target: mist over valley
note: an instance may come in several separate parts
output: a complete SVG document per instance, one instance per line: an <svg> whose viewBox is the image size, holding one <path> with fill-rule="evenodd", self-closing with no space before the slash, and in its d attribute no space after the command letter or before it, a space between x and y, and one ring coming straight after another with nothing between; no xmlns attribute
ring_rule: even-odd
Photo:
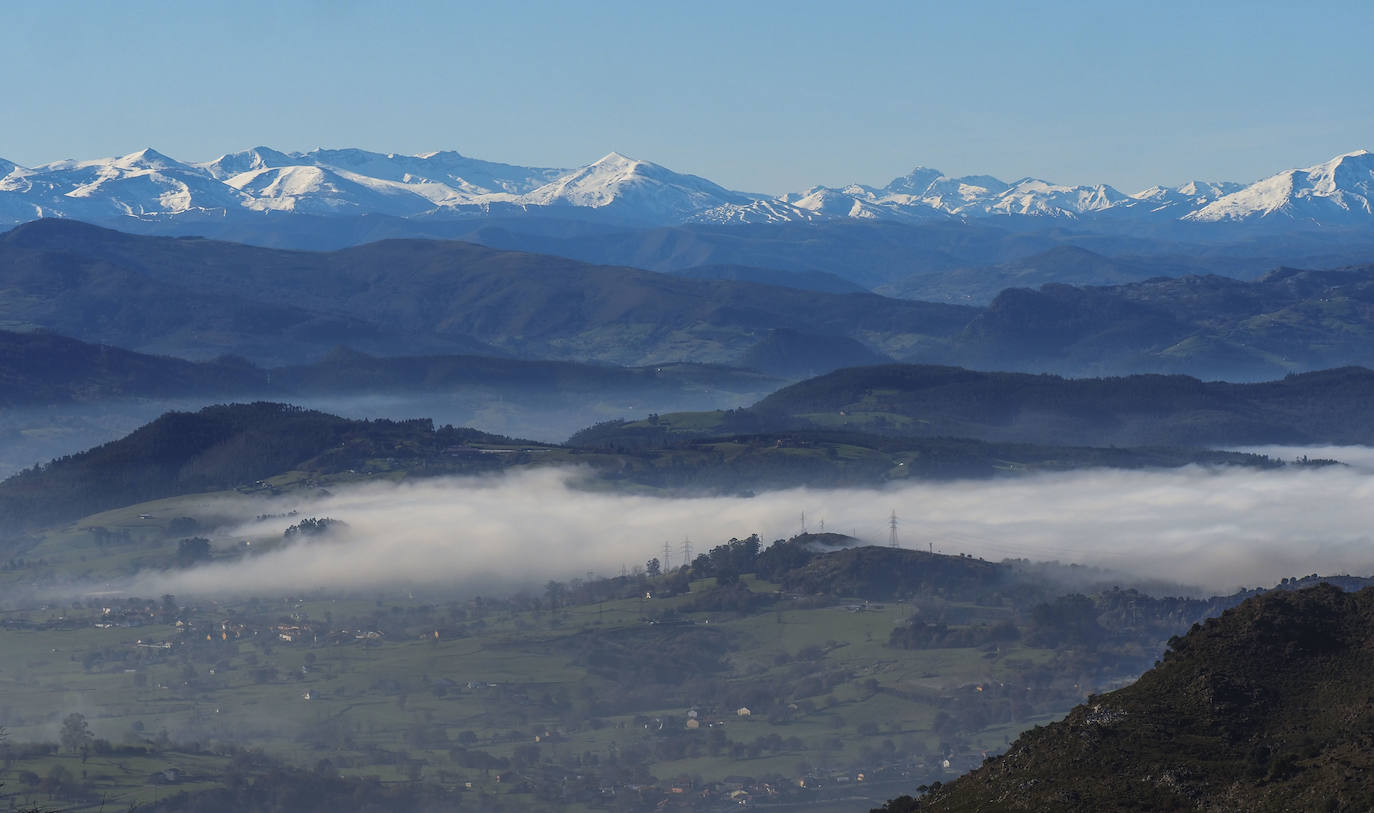
<svg viewBox="0 0 1374 813"><path fill-rule="evenodd" d="M1312 572L1334 575L1368 573L1374 564L1370 527L1374 479L1366 466L1374 453L1368 446L1317 449L1285 448L1284 453L1363 461L1364 467L1333 466L1260 470L1190 466L1176 470L1091 470L973 481L959 480L867 489L767 491L747 497L664 497L588 490L588 471L547 468L484 478L439 479L399 484L374 483L330 488L328 495L218 498L168 503L161 512L201 510L214 555L227 560L169 573L105 582L99 588L135 595L293 595L410 587L448 587L465 596L501 584L538 589L546 582L639 567L667 542L678 550L683 539L786 538L801 532L800 515L817 528L853 537L849 545L888 545L888 516L897 512L901 547L989 560L1024 559L1095 567L1099 582L1172 584L1192 595L1224 594ZM305 516L325 516L343 523L326 544L275 546L286 528ZM269 552L239 556L245 542ZM217 525L224 517L267 517Z"/></svg>
<svg viewBox="0 0 1374 813"><path fill-rule="evenodd" d="M1098 694L1132 684L1198 624L1276 592L1305 596L1323 582L1356 592L1374 575L1374 427L1366 264L1358 228L1318 248L1302 231L1189 253L1146 237L982 223L827 223L668 229L494 218L451 242L452 223L424 235L320 251L119 232L69 220L34 220L0 236L0 578L1 742L14 768L3 790L17 804L86 809L112 797L155 810L478 809L715 810L749 801L787 810L861 810L952 779ZM1273 267L1285 251L1326 260L1325 271ZM816 263L788 254L802 234Z"/></svg>
<svg viewBox="0 0 1374 813"><path fill-rule="evenodd" d="M1072 809L1236 809L1303 800L1335 811L1367 808L1368 782L1335 768L1364 759L1318 698L1347 694L1346 718L1367 706L1368 586L1374 575L1374 264L1370 155L1360 150L1249 182L1190 182L1123 194L1111 187L914 170L888 183L755 195L617 153L572 170L502 164L445 151L413 155L336 148L292 153L261 147L187 164L150 149L106 160L0 165L0 366L0 797L24 811L436 811L863 810L989 809L984 794L1051 785L1078 795L1034 804ZM1064 742L1102 744L1100 761Z"/></svg>

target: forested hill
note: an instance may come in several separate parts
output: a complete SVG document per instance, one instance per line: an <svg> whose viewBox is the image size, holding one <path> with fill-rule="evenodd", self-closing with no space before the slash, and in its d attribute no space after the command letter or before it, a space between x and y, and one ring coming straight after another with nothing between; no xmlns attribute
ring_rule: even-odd
<svg viewBox="0 0 1374 813"><path fill-rule="evenodd" d="M1374 703L1374 588L1347 594L1327 584L1295 592L1276 591L1253 598L1173 640L1162 662L1129 687L1094 698L1073 710L1065 720L1021 735L1004 754L954 782L934 788L924 799L895 799L882 809L887 813L918 811L1040 811L1311 810L1362 811L1374 808L1374 750L1370 746L1370 710Z"/></svg>
<svg viewBox="0 0 1374 813"><path fill-rule="evenodd" d="M305 466L336 472L382 457L410 461L418 470L452 444L507 440L471 430L446 428L436 432L430 421L351 420L283 404L260 402L207 407L197 412L170 412L119 440L30 469L0 483L0 515L21 527L77 518L94 512L170 496L232 488Z"/></svg>
<svg viewBox="0 0 1374 813"><path fill-rule="evenodd" d="M783 388L750 408L683 419L663 414L655 426L645 422L599 427L574 439L594 443L596 436L700 435L824 428L903 436L976 438L990 441L1108 446L1306 443L1374 444L1374 414L1366 406L1374 400L1374 372L1364 368L1342 368L1288 376L1280 380L1250 384L1207 382L1184 376L1141 375L1116 378L1065 379L1057 376L983 372L951 367L912 365L888 365L840 370Z"/></svg>
<svg viewBox="0 0 1374 813"><path fill-rule="evenodd" d="M267 373L242 360L227 358L201 362L137 353L110 346L88 343L47 332L20 333L0 330L0 406L89 402L118 397L166 398L195 394L201 395L264 394L274 389Z"/></svg>
<svg viewBox="0 0 1374 813"><path fill-rule="evenodd" d="M822 424L858 424L875 431L930 433L1031 442L1091 443L1101 445L1316 442L1374 443L1374 414L1366 408L1374 397L1374 373L1367 368L1349 367L1287 376L1279 380L1248 384L1206 382L1187 376L1140 375L1125 377L1065 379L1057 376L983 372L943 367L893 365L838 371L784 388L750 410L761 416L784 416Z"/></svg>
<svg viewBox="0 0 1374 813"><path fill-rule="evenodd" d="M1104 287L1046 284L1037 289L1010 288L1001 292L955 340L957 362L972 367L1060 372L1074 375L1135 372L1178 372L1236 380L1258 380L1296 371L1374 363L1374 266L1365 265L1333 270L1276 269L1251 282L1211 274L1157 279Z"/></svg>

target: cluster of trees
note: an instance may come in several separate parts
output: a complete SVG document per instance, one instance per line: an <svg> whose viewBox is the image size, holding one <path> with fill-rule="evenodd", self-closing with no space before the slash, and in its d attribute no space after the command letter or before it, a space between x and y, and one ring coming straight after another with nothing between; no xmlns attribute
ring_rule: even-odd
<svg viewBox="0 0 1374 813"><path fill-rule="evenodd" d="M691 578L696 579L715 577L718 584L725 585L738 581L739 575L755 572L755 563L759 555L762 544L756 533L743 540L733 538L724 544L713 547L708 553L698 555L691 564Z"/></svg>
<svg viewBox="0 0 1374 813"><path fill-rule="evenodd" d="M203 537L197 536L178 540L175 558L176 567L187 568L197 564L210 561L212 557L210 539Z"/></svg>
<svg viewBox="0 0 1374 813"><path fill-rule="evenodd" d="M305 538L321 536L332 530L347 528L347 522L327 517L319 518L310 517L288 527L283 533L283 537L288 540L298 537Z"/></svg>

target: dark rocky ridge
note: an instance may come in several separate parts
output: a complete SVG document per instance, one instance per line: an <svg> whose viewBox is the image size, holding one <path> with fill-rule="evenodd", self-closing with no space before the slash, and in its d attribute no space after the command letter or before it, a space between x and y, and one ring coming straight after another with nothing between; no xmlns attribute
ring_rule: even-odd
<svg viewBox="0 0 1374 813"><path fill-rule="evenodd" d="M889 802L884 811L1093 811L1116 810L1171 811L1370 810L1374 802L1374 588L1350 594L1325 584L1294 592L1276 591L1251 599L1173 640L1162 662L1129 687L1090 699L1059 722L1024 733L1004 754L954 782L935 788L920 801L907 797Z"/></svg>

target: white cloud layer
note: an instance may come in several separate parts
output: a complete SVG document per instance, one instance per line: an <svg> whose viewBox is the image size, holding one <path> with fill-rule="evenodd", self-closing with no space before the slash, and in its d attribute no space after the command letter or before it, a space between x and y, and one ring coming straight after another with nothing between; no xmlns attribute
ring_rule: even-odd
<svg viewBox="0 0 1374 813"><path fill-rule="evenodd" d="M230 501L216 508L247 516L297 509L301 516L331 517L348 522L349 530L333 541L293 545L276 551L113 586L141 594L290 593L323 587L358 588L396 584L465 588L569 578L591 572L608 575L662 555L664 541L673 542L672 564L680 564L682 539L691 538L696 554L731 538L758 532L765 542L797 533L804 511L810 527L854 534L873 544L887 543L889 512L897 511L902 546L1000 559L1014 557L1098 565L1144 579L1167 579L1219 591L1312 573L1370 575L1374 567L1374 449L1326 449L1309 455L1359 459L1361 466L1263 471L1190 467L1165 471L1096 470L979 481L915 484L878 490L788 490L743 497L666 498L583 491L575 487L577 471L545 469L486 479L454 478L350 487L316 500ZM237 539L278 538L293 518L249 522L217 534L217 547Z"/></svg>

